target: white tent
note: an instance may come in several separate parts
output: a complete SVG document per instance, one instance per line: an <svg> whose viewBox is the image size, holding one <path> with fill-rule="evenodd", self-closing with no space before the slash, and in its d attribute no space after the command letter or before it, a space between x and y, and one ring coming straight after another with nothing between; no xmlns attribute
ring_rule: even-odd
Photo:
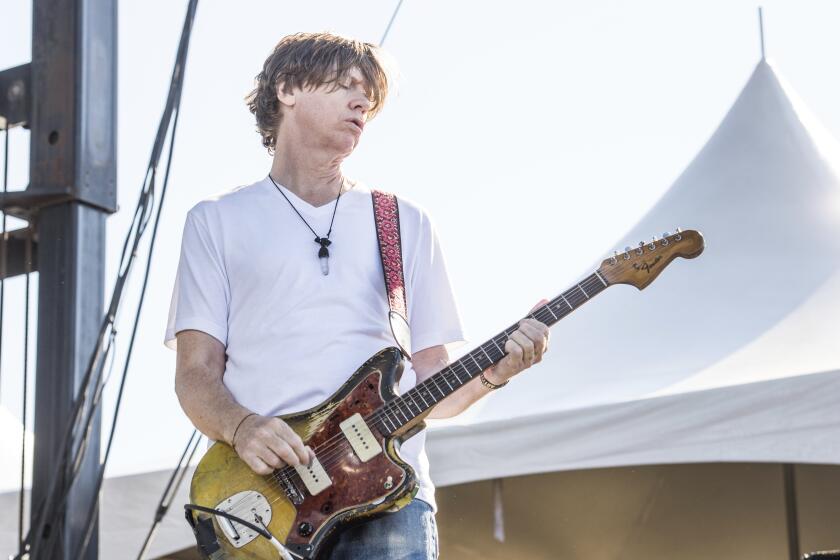
<svg viewBox="0 0 840 560"><path fill-rule="evenodd" d="M716 132L664 196L623 240L632 245L676 226L701 230L706 238L706 252L694 261L676 261L643 293L626 286L613 287L552 329L552 349L541 364L457 419L432 425L428 440L432 476L437 485L443 550L449 557L490 559L516 557L543 558L791 558L787 546L802 532L801 550L840 545L840 500L832 489L840 485L840 469L807 464L840 464L840 157L840 146L819 124L767 62L762 60ZM504 501L509 540L503 546L491 539L493 494L490 479L504 479ZM783 485L783 464L795 463L797 485Z"/></svg>
<svg viewBox="0 0 840 560"><path fill-rule="evenodd" d="M157 505L171 475L171 471L156 471L136 475L108 478L104 481L100 504L99 556L104 559L135 559L140 550L153 521ZM195 541L183 515L183 504L188 503L188 489L192 468L185 474L185 479L173 501L169 511L157 529L145 558L159 558L171 552L191 545ZM0 494L0 552L4 558L17 552L18 546L18 514L19 492L7 492ZM74 512L81 517L84 512ZM29 501L28 489L25 500Z"/></svg>
<svg viewBox="0 0 840 560"><path fill-rule="evenodd" d="M543 363L486 400L481 408L430 430L429 447L434 480L441 485L518 475L575 469L650 464L725 461L840 463L840 229L840 145L819 125L783 80L762 60L716 132L666 194L625 238L628 243L646 240L676 226L701 230L706 238L706 252L694 261L676 261L643 293L626 286L613 287L552 329L552 346Z"/></svg>
<svg viewBox="0 0 840 560"><path fill-rule="evenodd" d="M816 122L765 60L760 63L719 129L670 190L624 239L631 244L678 225L703 231L708 247L698 260L674 262L654 284L641 293L624 285L611 288L553 329L552 349L542 364L458 418L431 426L428 443L433 476L440 489L442 539L447 558L510 558L510 550L477 541L463 544L465 518L473 514L489 536L492 521L489 479L505 478L506 519L510 541L520 538L518 552L530 558L658 558L655 552L637 556L630 552L631 535L645 525L670 534L675 549L685 544L675 519L685 517L692 523L740 523L749 517L757 541L766 540L761 528L772 522L783 532L785 523L776 513L782 498L766 495L769 484L779 484L778 469L734 463L840 463L840 351L836 344L840 329L834 318L840 314L840 147ZM105 512L151 511L153 489L164 486L165 472L114 481L104 489ZM840 517L826 505L825 481L838 481L837 473L800 468L801 493L818 505L800 512L803 525ZM187 545L191 538L177 508L171 514L152 555ZM734 470L705 470L703 465L665 471L658 467L624 470L606 467L733 461ZM704 492L733 498L740 507L724 518L711 502L698 503ZM543 513L528 519L535 487L552 507L550 524ZM786 540L777 534L765 547L738 558L766 558ZM609 503L582 515L580 505L599 500L593 491L609 493ZM128 543L124 533L103 537L104 552ZM579 533L597 549L575 551L573 535ZM146 529L145 517L133 516L122 523ZM733 545L719 538L715 551L733 550ZM721 557L699 547L693 557ZM693 538L715 538L715 532L697 533ZM134 500L148 502L149 507L137 508Z"/></svg>

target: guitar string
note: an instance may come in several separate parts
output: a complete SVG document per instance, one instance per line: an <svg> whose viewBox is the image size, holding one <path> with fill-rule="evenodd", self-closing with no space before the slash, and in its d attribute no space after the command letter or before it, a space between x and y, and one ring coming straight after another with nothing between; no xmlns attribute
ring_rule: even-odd
<svg viewBox="0 0 840 560"><path fill-rule="evenodd" d="M348 441L340 436L344 434L336 434L314 449L319 461L326 471L334 464L334 460L344 455L348 450ZM287 465L286 466L265 477L263 485L272 491L273 496L268 496L272 498L269 503L273 505L287 493L276 483L283 482L294 485L299 494L300 490L294 482L295 478L302 482L300 476L294 468ZM248 510L250 506L246 503L247 497L243 497L232 507L228 511L241 517L240 513ZM373 422L382 417L384 406L364 419ZM461 374L470 372L458 361L451 365L460 365L463 370ZM504 335L500 334L493 338L499 338ZM463 385L464 381L458 378Z"/></svg>
<svg viewBox="0 0 840 560"><path fill-rule="evenodd" d="M403 400L413 416L409 420L394 399L386 403L364 419L370 423L374 423L392 413L397 420L395 409L402 414L407 423L430 407L423 397L422 386L427 382L431 382L425 387L427 396L434 402L434 395L431 390L431 384L435 385L443 398L446 394L437 383L437 378L442 378L448 383L447 376L453 376L462 386L474 377L462 362L466 358L471 358L478 366L483 367L479 364L480 354L477 359L473 354L480 349L486 354L486 342L446 368L451 371L441 371L441 375L435 374L414 388L421 387L416 392L426 405L426 409L422 408L408 391L403 397L408 396L420 410L416 415L412 412L410 402ZM546 324L553 324L563 318L591 298L589 294L582 286L587 285L594 296L608 286L601 275L596 271L576 285L536 310L533 314L527 316L539 319L538 315L544 315ZM347 447L349 443L345 438L333 442L343 434L336 434L321 444L322 455L319 461L325 470L335 465L335 459L340 458L348 451ZM299 481L303 482L296 470L287 465L275 471L264 480L267 485L281 481L281 480L293 485L298 492L300 491L294 481L296 477ZM515 325L487 341L492 343L499 349L496 339L508 336L517 328ZM458 366L464 370L460 373L466 373L469 379L465 381L460 379L460 375L457 371ZM270 503L274 503L286 493L275 484L275 488L281 493ZM623 270L629 264L618 260L612 264L618 266ZM579 296L572 292L578 287L586 299L580 300ZM559 317L550 309L556 305L561 314ZM566 304L569 309L560 309L559 298ZM572 306L568 299L573 299L576 305ZM500 358L488 365L487 367L503 358L504 354ZM555 320L550 320L549 315Z"/></svg>
<svg viewBox="0 0 840 560"><path fill-rule="evenodd" d="M606 287L603 282L593 273L578 284L539 308L532 314L527 316L552 324L566 316L589 299L588 293L596 294ZM425 381L433 383L442 396L447 396L436 381L437 377L454 377L462 386L474 377L462 362L467 358L474 360L481 367L479 363L471 355L491 342L498 348L498 339L506 338L518 327L514 325L486 342L447 367L451 372L440 372L443 376L433 375ZM344 434L338 433L329 438L316 448L321 450L321 454L316 453L320 465L326 470L339 463L335 460L343 457L352 447L348 449L349 443L346 438L340 438ZM283 482L293 485L298 492L302 494L294 479L303 482L299 474L293 467L287 465L264 477L265 483L269 488L280 493L269 503L273 505L287 493L276 483ZM390 414L397 418L394 408L406 418L405 413L395 404L393 399L363 419L370 423L374 423ZM559 306L559 299L568 305L560 316L550 310L551 306ZM412 419L424 411L412 397L413 404L422 409L416 415L412 412L410 404L406 401L409 413L412 414ZM241 510L240 506L247 498L242 497L241 501L228 511ZM579 295L572 293L578 287L585 294L582 300ZM426 389L426 395L432 398L431 383ZM461 380L460 375L465 373L469 376L467 381ZM568 298L574 298L576 305L572 307ZM418 395L422 398L422 391L418 391ZM458 366L464 371L458 372ZM404 396L410 396L408 390ZM597 293L592 287L598 288ZM589 293L583 287L589 288ZM422 383L415 386L420 387ZM383 427L388 427L383 423Z"/></svg>
<svg viewBox="0 0 840 560"><path fill-rule="evenodd" d="M566 316L589 299L588 292L583 288L587 286L594 296L605 288L604 282L593 273L577 285L538 309L528 317L539 319L543 316L547 324L553 324ZM471 355L479 349L483 350L486 345L492 342L498 349L499 347L496 339L504 339L518 327L514 325L483 344L448 367L451 371L430 377L425 381L433 383L442 396L446 394L437 382L437 377L443 377L448 383L447 376L452 378L462 385L469 381L473 376L463 363L465 357L472 359L481 367ZM288 465L276 471L264 479L264 484L272 493L277 492L276 496L271 501L272 506L278 500L284 497L286 493L277 483L283 481L293 486L298 493L303 494L296 484L294 479L303 482L296 470ZM335 459L342 457L350 450L346 438L335 442L335 439L340 438L343 434L336 434L317 447L322 451L319 461L324 469L328 469L336 464ZM392 413L398 419L393 409L402 413L403 417L406 417L406 422L410 421L398 405L393 406L396 399L393 399L364 419L372 423ZM434 401L434 396L431 390L431 383L426 389L426 395ZM228 511L241 510L241 506L246 497ZM574 293L575 288L580 288L584 295L582 300L579 295ZM550 310L555 305L560 312L560 316ZM410 408L410 404L406 400L406 405L413 418L416 417ZM469 378L466 382L459 377L465 372ZM561 310L559 300L565 303L567 308ZM420 414L424 409L412 398L415 405L421 408ZM576 302L573 307L569 302L569 298ZM425 401L422 397L422 391L418 391L418 396ZM549 314L553 317L555 321L550 321ZM457 372L459 366L463 371ZM504 354L497 361L503 358ZM597 291L592 288L597 287ZM383 423L383 427L388 427Z"/></svg>
<svg viewBox="0 0 840 560"><path fill-rule="evenodd" d="M605 282L594 273L593 273L578 284L543 306L537 310L530 317L541 319L536 315L540 314L543 315L546 322L553 324L551 320L552 316L556 322L589 299L587 291L582 289L584 296L582 300L579 295L574 293L575 289L584 286L588 287L590 292L594 295L606 287ZM465 370L460 373L466 373L472 377L469 371L461 362L464 358L468 358L475 360L471 355L480 349L486 353L485 347L490 342L498 348L501 340L497 341L496 338L504 338L511 333L504 331L503 332L482 345L472 352L449 366L453 371L449 372L462 386L465 382L460 379L455 367L460 366ZM375 411L372 416L364 418L372 422L391 415L398 420L397 412L401 413L404 418L406 418L406 422L410 421L394 399L390 401ZM286 472L275 471L271 476L277 480L283 480L288 481L293 480L297 471L287 466L280 468ZM341 436L341 434L336 434L321 444L323 449L322 456L324 459L319 458L319 462L323 465L330 459L330 455L323 456L323 453L329 453L331 446L323 447L328 444L333 440ZM435 388L445 397L445 393L435 379L442 376L433 376L429 379L434 383ZM563 299L569 309L559 310L559 299ZM426 390L426 396L429 396L434 402L434 394L431 389L431 384ZM417 385L422 389L417 391L418 396L426 403L423 397L422 384ZM407 393L405 396L409 396L417 407L424 410L414 398ZM555 312L551 311L551 307L557 307L561 314L559 318ZM575 299L576 306L570 306L568 299L570 298ZM409 412L413 414L410 403L406 402ZM449 378L444 373L443 380L448 382ZM507 329L512 332L516 328L515 326ZM342 453L347 449L336 449ZM616 264L625 264L618 260ZM598 289L593 291L593 286ZM483 359L480 354L478 359ZM390 424L396 424L392 420ZM387 428L385 424L383 419L383 425ZM489 364L485 367L488 367L493 364ZM568 294L569 298L564 297ZM503 358L504 354L499 359Z"/></svg>
<svg viewBox="0 0 840 560"><path fill-rule="evenodd" d="M454 371L449 373L453 374L456 380L462 385L469 381L474 377L463 363L468 358L476 361L476 358L470 356L480 350L484 350L484 347L491 342L498 348L502 348L498 344L502 341L496 339L506 339L510 334L508 330L512 332L518 327L513 326L497 335L474 350L448 366L447 367L454 370L458 367L462 367L463 371L459 372ZM376 422L389 414L393 414L395 409L400 412L403 412L399 405L394 403L394 399L386 403L368 416L363 418L371 422ZM548 309L553 304L550 301L549 303L537 309L533 314L528 316L540 320L549 321L557 315ZM323 460L319 457L319 461L323 465L325 460L329 460L329 455L324 456L323 453L329 451L329 448L323 446L342 436L342 434L337 433L329 439L324 441L320 446L323 451L322 453ZM421 410L416 414L410 409L410 404L406 403L408 407L408 411L412 414L412 419L423 412L424 408L409 395L409 390L403 397L409 396L416 406ZM436 382L437 373L426 380L429 383L434 383L435 387L441 394L444 398L446 395L442 389ZM417 385L416 385L414 389L420 388L421 389L416 391L425 404L425 399L423 399L422 383ZM425 394L431 398L435 398L430 386L426 388ZM461 380L458 374L465 373L471 378L466 381ZM579 305L566 310L566 315L579 306ZM580 300L580 305L587 300L587 296L584 296L584 298ZM594 292L591 285L586 285L590 290L589 294ZM483 370L491 366L495 361L483 367ZM594 283L594 279L588 278L585 279L591 283ZM488 359L479 355L478 359L485 360ZM289 469L293 469L293 467L286 466L281 468ZM598 284L603 287L603 285L599 279ZM441 371L442 375L446 375L448 373ZM504 354L498 359L503 359ZM410 421L410 419L406 418L406 422ZM538 315L543 315L543 317L538 317ZM391 410L386 410L390 406ZM395 415L394 413L394 418L399 418ZM556 298L552 301L555 301L559 298ZM295 474L297 471L292 470ZM584 284L583 280L580 284ZM481 364L477 364L481 368ZM383 427L387 428L387 424ZM287 474L291 474L288 470ZM428 403L426 403L427 407L428 409ZM438 401L433 404L437 404Z"/></svg>
<svg viewBox="0 0 840 560"><path fill-rule="evenodd" d="M597 288L599 293L605 287L602 281L593 274L588 277L556 298L538 309L528 317L543 319L548 323L553 324L549 316L558 321L587 301L588 292L582 287L587 287L591 293L596 294L593 286ZM462 385L469 381L473 376L464 364L465 358L476 359L470 355L490 343L498 347L497 339L504 339L518 327L514 325L483 344L470 353L448 366L449 372L442 372L441 376L436 374L425 381L433 383L442 396L446 395L437 382L437 378L447 376ZM346 438L340 439L343 434L336 434L315 448L321 451L320 455L316 453L319 461L325 470L335 465L335 459L343 456L349 450ZM294 486L298 492L302 493L295 483L295 480L303 482L295 468L287 465L264 478L265 482L273 490L279 491L278 496L271 501L272 505L286 493L275 483L283 481ZM410 421L399 406L394 404L394 398L364 419L371 423L376 422L389 414L393 414L397 418L394 408L406 418L406 423ZM413 419L425 410L412 398L415 405L422 410L415 415L411 409L410 403L404 401ZM426 395L432 400L434 396L430 384L426 388ZM580 286L584 294L583 298L572 292ZM559 317L549 309L555 305L561 313ZM460 374L467 374L469 380L465 381L460 378ZM561 310L559 300L567 304L565 309ZM236 504L230 511L238 510L241 504ZM570 306L569 299L574 299L576 306ZM418 391L418 396L422 397L422 391ZM457 371L458 367L462 369L461 373ZM423 385L419 383L415 388ZM383 427L387 428L383 421ZM246 498L239 501L243 502Z"/></svg>
<svg viewBox="0 0 840 560"><path fill-rule="evenodd" d="M576 309L591 297L587 293L581 286L587 286L591 292L595 295L608 286L599 274L601 269L591 274L576 285L562 293L562 294L535 311L530 317L538 318L537 315L541 314L545 316L545 322L552 324L564 317ZM473 376L465 366L461 363L463 359L468 357L477 363L476 359L471 355L480 349L486 354L484 348L488 343L486 342L471 352L449 366L453 371L445 373L441 376L434 375L426 381L432 381L443 397L445 393L436 381L436 377L443 377L444 381L448 381L447 375L452 374L461 385L467 383L461 380L454 366L461 366L465 371L461 373L467 373L471 380ZM410 421L396 402L395 398L378 409L369 417L365 417L365 419L374 422L390 414L398 420L399 418L395 412L400 412L406 420L406 423ZM297 473L292 467L286 466L269 475L276 480L280 480L291 481ZM509 336L512 331L516 329L516 325L487 341L492 343L499 349L499 345L496 339L501 337L502 338ZM341 437L341 434L336 434L321 444L324 453L329 453L332 445L325 447L322 446L330 443L334 439ZM623 269L629 264L624 262L631 259L622 259L619 257L620 260L616 260L613 266L617 265ZM559 305L559 299L563 299L569 309L560 310ZM426 388L426 396L429 396L434 402L434 395L431 390L431 386ZM420 414L424 410L408 392L403 396L409 396L417 407L421 409ZM574 293L575 288L580 288L584 295L584 299L580 299L580 296ZM550 309L556 305L561 313L560 317ZM323 466L330 458L329 454L323 460L319 457L319 461ZM418 390L416 394L425 402L422 390ZM568 299L572 297L577 305L571 306ZM409 412L413 414L410 407L410 403L406 402ZM342 454L346 449L337 449ZM647 247L647 254L652 251ZM503 358L504 354L496 360L497 361ZM636 252L639 249L635 249L630 252ZM598 289L593 291L593 286ZM550 315L555 321L551 321ZM421 387L422 383L416 386ZM564 297L568 294L569 298ZM425 404L429 408L428 403ZM392 420L391 424L395 424ZM490 367L491 364L485 367Z"/></svg>
<svg viewBox="0 0 840 560"><path fill-rule="evenodd" d="M591 298L584 286L588 287L594 296L607 287L606 283L597 271L576 285L536 310L533 314L527 316L542 320L538 316L543 315L546 323L552 325L563 318ZM504 338L510 335L516 329L515 325L487 341L446 368L451 371L443 371L428 378L424 383L432 382L445 399L445 393L438 384L436 378L441 377L448 383L447 376L453 376L462 386L474 377L462 362L466 358L470 358L481 367L477 359L472 355L480 349L486 354L485 346L490 342L499 348L496 338ZM336 438L340 438L342 434L336 434L317 447L323 450L319 460L325 471L336 464L334 460L344 456L348 450L349 443L345 438L333 443ZM302 493L294 482L294 475L302 482L300 476L294 468L287 465L271 474L264 483L269 489L278 491L277 496L269 502L272 505L282 498L285 493L276 483L282 480L293 485L298 492ZM398 420L394 410L401 412L406 419L406 424L409 420L394 399L379 408L364 420L373 423L393 413ZM461 380L457 370L460 366L470 379L466 381ZM403 396L409 396L416 406L421 409L417 415L413 415L411 420L424 411L408 392ZM426 388L426 394L435 402L430 383ZM575 288L579 288L585 299L581 300L579 295L573 293ZM418 384L415 388L421 387L417 392L421 399L425 402L422 395L422 384ZM567 305L568 309L561 309L559 303L560 298ZM550 309L556 306L561 313L559 317ZM409 413L413 414L409 403L405 401ZM613 264L621 264L620 268L626 268L625 264L619 261ZM576 302L573 307L569 301L571 297ZM549 315L555 320L552 322ZM497 361L503 358L504 354Z"/></svg>
<svg viewBox="0 0 840 560"><path fill-rule="evenodd" d="M563 293L528 316L536 318L541 314L545 316L545 322L552 325L562 319L591 298L583 287L587 286L595 296L608 286L601 275L599 276L600 269ZM446 368L451 371L441 371L441 375L435 374L424 382L431 381L444 397L445 393L438 384L436 379L440 377L449 384L448 376L453 377L462 385L468 382L461 379L456 368L460 366L471 380L473 376L461 361L467 357L479 362L471 355L480 349L484 352L484 347L490 342L499 349L496 338L504 338L510 335L509 331L513 332L517 327L513 326L492 338ZM298 481L303 482L296 470L288 465L263 478L265 486L270 490L278 492L277 497L271 500L272 505L286 493L275 484L282 480L294 486L297 491L303 494L294 482L295 474ZM333 460L341 456L348 451L346 438L337 442L330 442L342 435L336 434L318 446L323 449L322 456L319 460L325 470L334 465ZM377 409L371 416L364 418L372 423L392 413L397 420L396 412L400 412L407 418L398 405L394 403L394 399ZM625 269L630 263L626 261L631 259L623 259L614 261L613 266L617 265L619 269ZM582 300L574 293L575 288L580 288L586 298ZM567 305L568 309L562 308L559 303L560 298ZM426 389L429 397L433 397L430 384ZM560 313L559 317L550 309L555 306ZM244 501L244 497L231 511L239 506ZM410 405L406 400L406 405L411 414ZM569 298L576 302L573 307L570 302ZM418 395L422 398L422 391L418 391ZM419 406L412 396L415 405ZM549 315L555 320L552 322ZM327 447L323 446L329 443Z"/></svg>
<svg viewBox="0 0 840 560"><path fill-rule="evenodd" d="M546 324L553 325L575 310L586 301L591 298L583 288L582 285L593 284L598 290L592 290L592 286L587 286L593 291L593 295L597 295L602 290L608 287L598 269L595 273L591 274L575 286L567 290L528 316L536 318L540 314L545 315L545 320ZM264 484L270 490L274 490L278 491L278 495L269 503L273 505L278 500L282 498L285 493L278 485L279 481L283 481L294 486L297 491L302 494L301 490L297 486L293 481L296 474L299 481L303 482L296 470L292 467L286 466L276 470L270 475L263 477ZM469 381L461 381L456 368L460 365L472 380L472 375L462 362L465 357L469 357L478 363L472 355L480 348L483 352L487 342L485 343L447 367L448 371L440 371L441 375L435 374L423 382L431 381L436 387L441 394L445 399L445 393L437 383L436 379L439 377L452 387L447 376L453 376L462 386ZM346 438L337 442L331 442L342 435L336 434L324 442L319 447L323 447L322 457L318 459L325 471L333 465L333 460L342 456L347 450L347 442ZM371 423L378 421L381 418L385 418L389 414L393 414L395 419L399 419L395 412L401 412L403 416L407 418L404 412L403 413L398 404L393 403L398 399L393 399L379 408L369 417L364 418ZM578 303L576 300L573 307L566 296L568 294L570 298L579 299L573 292L575 288L580 288L586 298ZM627 268L629 264L628 259L617 257L612 264L622 270ZM507 330L516 330L514 326L491 338L488 342L492 342L494 346L499 347L495 339L510 335ZM561 309L559 303L560 298L570 309ZM242 503L247 498L242 498L239 503L230 510L239 509ZM559 317L550 309L555 306L561 312ZM430 386L427 389L427 395L433 397ZM410 405L406 402L410 414L411 412ZM555 320L553 321L549 320L548 314ZM624 255L629 255L631 251L627 251ZM417 392L422 397L422 392ZM416 401L411 397L416 406ZM326 448L322 446L329 444ZM634 256L631 260L636 260ZM649 248L647 253L651 252ZM405 395L409 395L408 391Z"/></svg>

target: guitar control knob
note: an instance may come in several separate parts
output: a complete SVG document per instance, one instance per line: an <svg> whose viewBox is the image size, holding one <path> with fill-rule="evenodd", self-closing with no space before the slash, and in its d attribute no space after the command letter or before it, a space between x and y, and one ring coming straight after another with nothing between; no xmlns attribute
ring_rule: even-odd
<svg viewBox="0 0 840 560"><path fill-rule="evenodd" d="M304 537L309 536L312 532L313 527L310 523L306 522L301 522L298 527L298 533Z"/></svg>

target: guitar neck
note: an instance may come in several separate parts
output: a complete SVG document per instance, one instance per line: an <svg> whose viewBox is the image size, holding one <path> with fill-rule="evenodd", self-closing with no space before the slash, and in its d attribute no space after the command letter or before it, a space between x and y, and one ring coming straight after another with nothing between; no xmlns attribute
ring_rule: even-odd
<svg viewBox="0 0 840 560"><path fill-rule="evenodd" d="M412 422L449 395L463 386L482 372L502 360L505 356L504 345L508 338L520 326L517 322L408 391L403 395L393 399L384 406L379 416L380 431L391 435ZM551 326L596 296L610 285L604 277L597 271L527 316Z"/></svg>

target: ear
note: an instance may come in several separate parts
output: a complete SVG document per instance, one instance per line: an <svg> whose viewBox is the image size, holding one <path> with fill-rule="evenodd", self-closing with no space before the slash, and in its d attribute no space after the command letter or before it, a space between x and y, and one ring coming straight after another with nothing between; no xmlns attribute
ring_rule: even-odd
<svg viewBox="0 0 840 560"><path fill-rule="evenodd" d="M285 89L285 82L278 82L277 87L277 98L282 105L287 107L291 107L295 105L296 97L295 89L289 92L284 91Z"/></svg>

